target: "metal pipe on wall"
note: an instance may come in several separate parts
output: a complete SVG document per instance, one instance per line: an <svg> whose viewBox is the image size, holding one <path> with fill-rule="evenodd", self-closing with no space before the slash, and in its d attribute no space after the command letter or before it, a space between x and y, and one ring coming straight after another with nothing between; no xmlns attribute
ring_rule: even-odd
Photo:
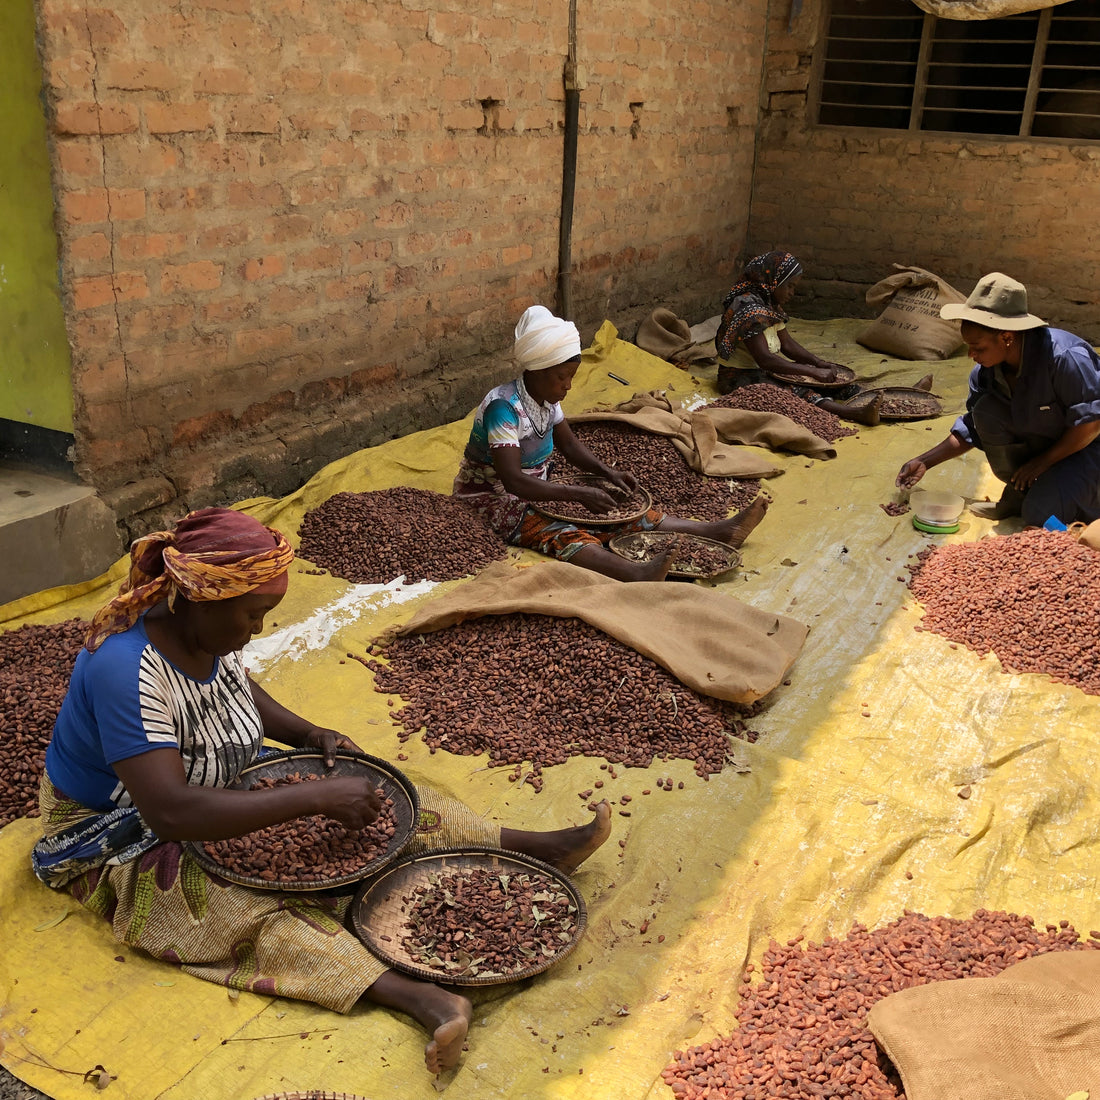
<svg viewBox="0 0 1100 1100"><path fill-rule="evenodd" d="M561 207L559 231L558 282L558 315L566 319L573 319L571 239L576 181L580 94L577 78L576 37L576 0L570 0L569 13L568 52L563 74L565 105Z"/></svg>

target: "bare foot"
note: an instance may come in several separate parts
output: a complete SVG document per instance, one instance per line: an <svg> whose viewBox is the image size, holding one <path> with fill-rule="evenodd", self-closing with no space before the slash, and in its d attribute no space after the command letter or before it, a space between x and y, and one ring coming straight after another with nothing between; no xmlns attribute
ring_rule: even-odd
<svg viewBox="0 0 1100 1100"><path fill-rule="evenodd" d="M465 1007L457 1014L441 1023L434 1030L432 1039L425 1048L425 1064L430 1073L437 1074L456 1065L461 1055L472 1016L472 1007L465 998L456 997L465 1003Z"/></svg>
<svg viewBox="0 0 1100 1100"><path fill-rule="evenodd" d="M675 548L671 548L646 561L638 562L637 571L633 579L637 580L664 581L678 556Z"/></svg>
<svg viewBox="0 0 1100 1100"><path fill-rule="evenodd" d="M867 426L875 426L879 424L881 419L880 408L882 401L882 393L875 395L871 401L859 408L851 409L844 414L844 418Z"/></svg>
<svg viewBox="0 0 1100 1100"><path fill-rule="evenodd" d="M768 509L769 501L763 494L756 498L744 509L735 516L714 525L715 531L713 537L736 548L740 547L751 532L763 519Z"/></svg>
<svg viewBox="0 0 1100 1100"><path fill-rule="evenodd" d="M398 1010L416 1019L432 1037L425 1049L425 1066L434 1075L454 1067L459 1061L472 1017L472 1005L465 997L429 982L419 981L392 970L388 970L363 993L366 1000Z"/></svg>
<svg viewBox="0 0 1100 1100"><path fill-rule="evenodd" d="M586 825L548 832L531 832L501 828L501 847L532 856L556 867L567 874L571 873L608 839L611 829L611 811L609 803L605 800L597 804L592 820Z"/></svg>

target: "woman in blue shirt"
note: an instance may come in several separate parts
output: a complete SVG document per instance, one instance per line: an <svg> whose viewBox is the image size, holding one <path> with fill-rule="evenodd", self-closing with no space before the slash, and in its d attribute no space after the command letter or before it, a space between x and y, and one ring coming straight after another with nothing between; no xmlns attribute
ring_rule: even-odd
<svg viewBox="0 0 1100 1100"><path fill-rule="evenodd" d="M1026 287L1004 274L993 273L982 278L964 305L950 304L941 307L942 317L962 320L961 334L976 365L970 375L966 412L956 420L949 437L902 466L895 483L907 489L918 483L928 469L977 447L984 452L992 471L1006 485L998 502L986 506L972 505L974 513L996 519L1021 515L1026 526L1042 526L1052 516L1065 524L1100 519L1100 358L1088 342L1064 330L1049 327L1042 319L1028 312Z"/></svg>

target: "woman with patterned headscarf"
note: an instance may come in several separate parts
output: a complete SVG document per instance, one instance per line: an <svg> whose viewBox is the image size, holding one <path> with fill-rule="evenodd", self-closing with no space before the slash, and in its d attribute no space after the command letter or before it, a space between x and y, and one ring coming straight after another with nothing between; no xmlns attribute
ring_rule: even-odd
<svg viewBox="0 0 1100 1100"><path fill-rule="evenodd" d="M636 522L588 528L582 523L551 520L531 506L545 501L581 501L591 512L606 513L616 507L612 494L602 489L548 481L549 464L555 450L574 467L601 478L626 492L637 488L633 475L605 465L575 436L559 405L570 389L581 360L580 337L574 323L553 316L547 308L537 304L525 311L515 330L514 354L522 373L517 378L492 389L479 405L452 492L475 508L505 540L621 580L662 580L672 566L670 554L639 562L629 561L606 548L611 538L623 532L656 529L694 533L738 547L763 517L768 503L762 495L735 517L712 522L683 519L652 509Z"/></svg>
<svg viewBox="0 0 1100 1100"><path fill-rule="evenodd" d="M335 731L312 724L280 705L249 677L241 650L284 596L293 550L282 534L235 510L212 508L191 513L170 530L148 535L132 544L130 573L120 590L94 617L48 746L39 800L45 834L32 851L33 871L48 886L67 889L84 907L111 922L116 939L176 965L194 976L238 990L308 1000L343 1013L362 998L412 1015L430 1034L424 1060L433 1074L457 1063L473 1012L467 999L449 990L396 973L375 957L343 924L351 896L254 890L208 874L180 842L224 839L320 813L356 830L372 822L380 810L379 794L369 779L335 774L318 781L246 791L229 786L260 755L264 738L319 752L331 767L337 751L355 751L355 743ZM570 871L604 842L610 831L610 809L605 801L585 827L538 833L501 828L428 788L421 788L422 825L404 851L409 854L469 843L516 849Z"/></svg>
<svg viewBox="0 0 1100 1100"><path fill-rule="evenodd" d="M794 295L803 270L798 260L788 251L772 251L753 258L745 268L742 277L730 290L723 301L723 314L716 337L716 348L720 361L717 380L718 392L726 394L741 386L767 380L785 386L804 399L843 418L867 424L878 424L880 399L855 411L837 401L822 397L812 388L815 382L833 384L842 365L822 359L795 341L786 326L789 318L785 308ZM859 392L859 387L854 384L835 395L842 399Z"/></svg>

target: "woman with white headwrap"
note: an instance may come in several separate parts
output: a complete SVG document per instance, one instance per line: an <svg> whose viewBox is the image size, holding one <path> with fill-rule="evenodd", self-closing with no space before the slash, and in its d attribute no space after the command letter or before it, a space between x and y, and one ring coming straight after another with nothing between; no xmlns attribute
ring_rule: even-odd
<svg viewBox="0 0 1100 1100"><path fill-rule="evenodd" d="M633 475L606 466L573 434L559 404L568 393L581 359L580 337L574 323L553 316L547 308L535 304L524 313L515 330L515 356L522 371L519 377L490 391L477 408L473 427L454 485L454 494L475 507L510 544L528 547L615 578L625 580L664 579L671 564L669 555L645 562L630 562L605 548L611 537L625 531L659 529L688 532L739 546L764 515L766 503L761 497L737 516L710 523L678 518L654 509L635 522L595 529L576 523L551 520L535 511L530 503L577 499L595 513L606 513L617 506L611 494L597 487L564 486L546 479L554 449L573 466L600 477L628 492L637 488Z"/></svg>

